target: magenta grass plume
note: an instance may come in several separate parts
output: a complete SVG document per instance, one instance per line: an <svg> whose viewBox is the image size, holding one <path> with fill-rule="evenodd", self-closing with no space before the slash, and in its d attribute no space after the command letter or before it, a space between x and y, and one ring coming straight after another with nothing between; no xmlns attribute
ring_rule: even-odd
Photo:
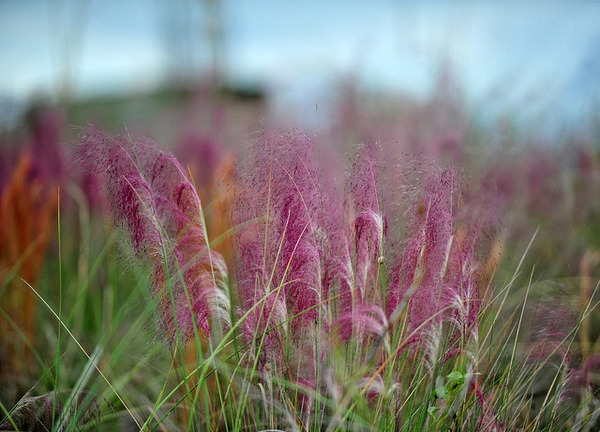
<svg viewBox="0 0 600 432"><path fill-rule="evenodd" d="M128 233L134 255L140 260L150 260L153 271L152 281L155 295L160 305L161 317L160 326L171 341L181 335L184 339L193 336L195 326L208 337L211 332L211 324L222 325L228 323L227 271L223 258L208 246L203 220L201 204L194 188L183 168L171 154L158 148L152 141L141 139L133 139L127 135L111 137L92 130L83 135L78 152L83 165L99 176L115 222Z"/></svg>
<svg viewBox="0 0 600 432"><path fill-rule="evenodd" d="M239 253L236 271L242 310L246 311L259 304L252 312L245 328L250 339L260 336L268 348L281 347L281 338L287 336L301 346L300 340L310 335L325 318L321 287L322 271L321 193L316 161L310 141L306 136L295 132L285 135L267 132L260 136L251 149L239 172L240 191L233 213L234 225L242 227L236 240ZM271 350L269 355L273 355L278 350Z"/></svg>
<svg viewBox="0 0 600 432"><path fill-rule="evenodd" d="M404 303L410 300L409 321L414 328L435 315L441 305L440 299L452 238L452 212L457 191L455 173L449 169L438 173L430 174L421 196L414 205L409 216L408 232L409 236L406 241L403 254L388 295L387 304L387 312L394 322Z"/></svg>
<svg viewBox="0 0 600 432"><path fill-rule="evenodd" d="M474 219L481 216L474 213L472 218L458 218L461 204L462 187L457 171L450 168L440 170L432 167L421 193L408 214L408 235L399 264L394 272L387 300L387 313L393 323L406 313L408 323L413 330L429 322L433 324L444 318L464 337L477 336L477 327L482 294L479 279L480 264L478 260L478 249L482 236L483 223Z"/></svg>
<svg viewBox="0 0 600 432"><path fill-rule="evenodd" d="M334 298L336 317L356 315L358 310L371 303L382 305L381 291L378 285L380 266L384 261L383 252L384 240L387 233L387 220L382 211L382 199L380 191L380 163L377 159L376 150L372 145L359 146L351 167L346 176L343 203L336 204L334 200L328 199L327 217L324 222L328 238L328 253L324 262L324 271L323 288L327 298Z"/></svg>

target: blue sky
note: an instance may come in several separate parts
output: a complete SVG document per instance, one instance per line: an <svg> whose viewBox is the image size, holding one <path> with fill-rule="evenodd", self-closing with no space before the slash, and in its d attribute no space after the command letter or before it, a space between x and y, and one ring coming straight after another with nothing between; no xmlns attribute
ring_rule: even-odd
<svg viewBox="0 0 600 432"><path fill-rule="evenodd" d="M493 95L508 105L530 104L540 110L568 104L569 110L575 112L600 93L600 1L440 1L344 0L309 1L283 0L221 0L226 73L233 80L267 86L283 100L293 99L298 103L313 103L339 79L351 77L366 86L424 96L432 87L441 62L451 64L469 100L477 102ZM208 69L210 54L206 36L210 21L203 1L128 0L0 0L0 98L23 101L35 94L56 95L68 83L73 95L81 97L105 93L144 91L166 81L173 70L185 69L184 63L197 72ZM183 47L184 57L172 54L175 46Z"/></svg>

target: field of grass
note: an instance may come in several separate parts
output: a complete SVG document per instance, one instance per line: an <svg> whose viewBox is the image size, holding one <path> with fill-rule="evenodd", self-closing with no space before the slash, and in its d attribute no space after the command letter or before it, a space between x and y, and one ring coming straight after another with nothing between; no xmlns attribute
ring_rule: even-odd
<svg viewBox="0 0 600 432"><path fill-rule="evenodd" d="M242 101L201 93L185 97L182 111L172 111L179 99L164 95L143 103L73 106L65 110L37 108L19 130L0 133L0 430L27 430L404 431L598 430L600 426L600 327L598 275L600 260L600 128L593 121L550 141L527 139L507 126L481 126L459 101L441 92L425 103L341 98L334 122L317 134L271 127L263 98ZM142 106L149 110L141 122L122 117Z"/></svg>

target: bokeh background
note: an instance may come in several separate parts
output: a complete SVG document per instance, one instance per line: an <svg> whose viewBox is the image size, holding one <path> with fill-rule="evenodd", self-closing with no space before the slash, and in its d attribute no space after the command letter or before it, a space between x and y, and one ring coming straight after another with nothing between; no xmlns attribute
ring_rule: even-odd
<svg viewBox="0 0 600 432"><path fill-rule="evenodd" d="M109 98L126 98L211 83L240 91L241 96L264 96L270 111L293 116L300 127L322 126L330 121L336 97L348 87L423 100L434 92L441 73L450 72L468 107L485 121L506 117L524 129L553 134L577 124L597 107L600 88L600 1L450 1L336 0L320 1L226 0L188 0L170 1L148 0L0 0L0 127L12 128L29 105L40 100L87 102Z"/></svg>

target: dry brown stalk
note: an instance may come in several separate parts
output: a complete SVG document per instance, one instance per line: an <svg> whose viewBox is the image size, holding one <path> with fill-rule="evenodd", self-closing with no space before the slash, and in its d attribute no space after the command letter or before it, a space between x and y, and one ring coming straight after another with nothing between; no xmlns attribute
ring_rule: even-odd
<svg viewBox="0 0 600 432"><path fill-rule="evenodd" d="M56 231L54 224L57 205L57 191L52 189L33 173L31 154L23 153L6 189L2 192L0 204L0 289L0 383L1 393L7 397L14 398L27 375L32 374L34 367L33 354L29 347L35 345L35 321L36 299L34 294L21 279L31 284L35 284L42 268L46 247Z"/></svg>

